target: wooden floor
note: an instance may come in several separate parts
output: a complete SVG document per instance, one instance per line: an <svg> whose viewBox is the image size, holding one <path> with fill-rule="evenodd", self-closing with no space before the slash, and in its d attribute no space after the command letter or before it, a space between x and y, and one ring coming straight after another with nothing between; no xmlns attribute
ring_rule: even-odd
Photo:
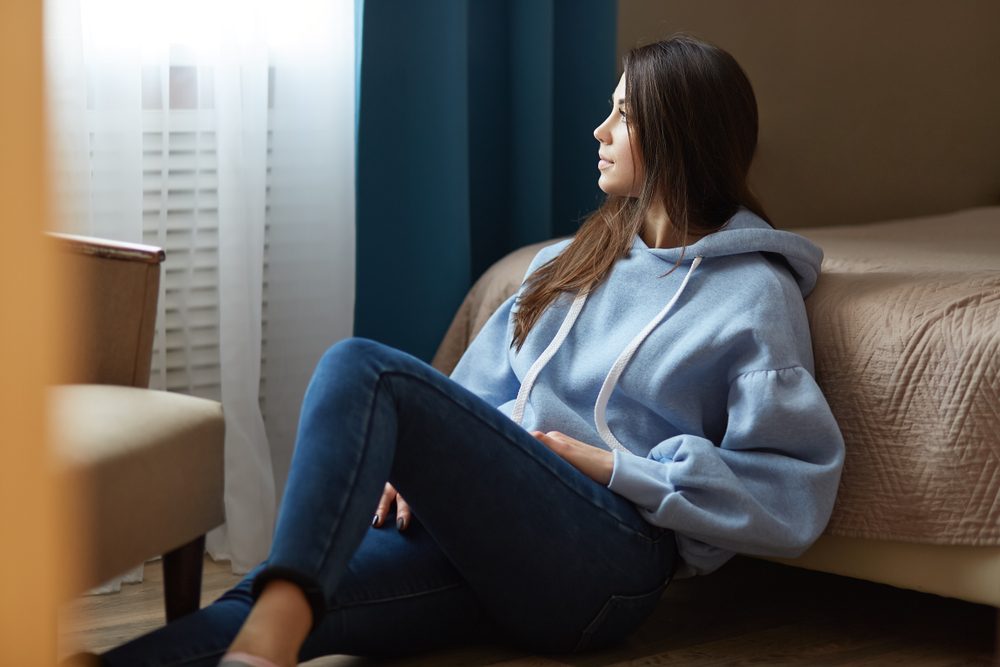
<svg viewBox="0 0 1000 667"><path fill-rule="evenodd" d="M488 646L466 647L389 662L343 656L321 658L308 662L309 667L363 667L371 665L433 666L482 665L595 667L609 665L889 665L912 666L993 665L997 611L993 608L830 575L805 571L740 556L711 576L672 582L655 614L623 645L611 650L572 656L532 656L502 647ZM120 594L84 597L63 609L60 625L60 655L79 650L101 651L163 624L160 564L149 563L143 584L126 585ZM228 564L206 561L203 598L205 605L238 579L228 572Z"/></svg>

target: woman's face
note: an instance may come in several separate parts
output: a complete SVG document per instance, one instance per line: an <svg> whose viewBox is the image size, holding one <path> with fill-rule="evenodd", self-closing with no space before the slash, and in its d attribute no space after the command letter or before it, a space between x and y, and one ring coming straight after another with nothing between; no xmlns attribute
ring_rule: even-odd
<svg viewBox="0 0 1000 667"><path fill-rule="evenodd" d="M598 168L600 173L598 185L606 194L633 197L638 196L642 186L644 174L643 164L637 150L633 158L631 139L628 130L628 110L625 106L626 78L623 74L613 94L611 114L594 130L594 136L600 142Z"/></svg>

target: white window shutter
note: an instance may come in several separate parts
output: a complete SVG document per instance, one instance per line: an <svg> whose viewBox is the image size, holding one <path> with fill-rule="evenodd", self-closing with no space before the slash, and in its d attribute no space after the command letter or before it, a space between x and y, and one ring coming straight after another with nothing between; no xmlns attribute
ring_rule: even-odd
<svg viewBox="0 0 1000 667"><path fill-rule="evenodd" d="M150 385L154 388L221 400L218 268L218 194L216 137L211 113L174 108L164 111L145 111L143 121L143 242L164 248L166 256L162 271ZM266 341L267 295L267 229L265 225L264 302L262 306L262 338ZM266 362L262 358L261 379L261 397L266 379Z"/></svg>

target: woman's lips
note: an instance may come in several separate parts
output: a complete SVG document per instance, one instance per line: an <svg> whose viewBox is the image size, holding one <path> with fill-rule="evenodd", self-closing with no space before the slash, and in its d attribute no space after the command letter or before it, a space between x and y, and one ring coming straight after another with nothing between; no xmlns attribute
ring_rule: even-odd
<svg viewBox="0 0 1000 667"><path fill-rule="evenodd" d="M614 164L612 161L607 160L603 158L600 158L598 164L598 169L601 170L608 168Z"/></svg>

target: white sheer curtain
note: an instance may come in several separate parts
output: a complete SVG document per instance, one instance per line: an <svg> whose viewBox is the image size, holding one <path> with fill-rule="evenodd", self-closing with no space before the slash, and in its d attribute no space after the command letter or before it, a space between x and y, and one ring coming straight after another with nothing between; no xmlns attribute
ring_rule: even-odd
<svg viewBox="0 0 1000 667"><path fill-rule="evenodd" d="M300 402L313 367L325 348L352 333L354 300L354 139L355 89L354 0L46 0L46 42L54 178L60 227L78 233L160 245L168 251L162 281L151 386L221 399L226 417L226 525L208 535L208 549L213 557L231 559L234 571L246 571L266 556L281 491L292 452Z"/></svg>

